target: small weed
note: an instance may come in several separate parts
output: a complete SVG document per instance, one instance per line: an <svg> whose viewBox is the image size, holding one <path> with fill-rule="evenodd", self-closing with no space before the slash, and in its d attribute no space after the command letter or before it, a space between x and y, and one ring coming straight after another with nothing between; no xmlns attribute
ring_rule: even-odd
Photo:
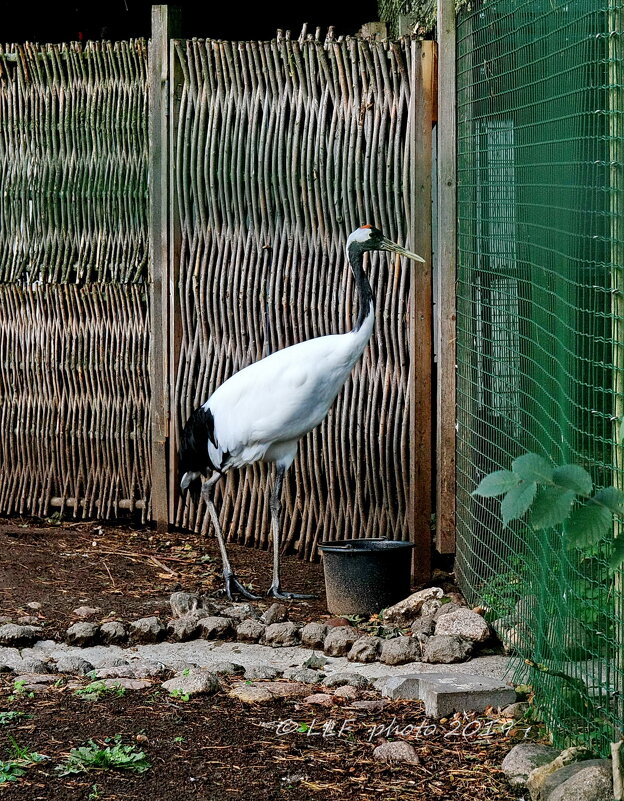
<svg viewBox="0 0 624 801"><path fill-rule="evenodd" d="M15 698L21 697L34 698L34 692L29 692L26 688L26 681L23 679L18 679L14 681L13 688L13 693L7 698L11 702L17 699Z"/></svg>
<svg viewBox="0 0 624 801"><path fill-rule="evenodd" d="M87 801L97 801L101 798L101 794L97 784L92 785L90 793L87 797Z"/></svg>
<svg viewBox="0 0 624 801"><path fill-rule="evenodd" d="M181 736L177 736L173 738L173 742L177 744L180 744L185 742L185 737Z"/></svg>
<svg viewBox="0 0 624 801"><path fill-rule="evenodd" d="M125 688L118 684L108 685L101 681L95 681L75 691L75 695L87 700L98 700L107 695L113 695L117 697L123 696L126 692Z"/></svg>
<svg viewBox="0 0 624 801"><path fill-rule="evenodd" d="M85 745L71 750L66 763L57 767L57 771L62 775L78 774L93 770L126 770L141 773L146 771L151 767L144 752L136 749L131 745L122 745L121 740L121 734L114 737L105 739L106 746L102 747L90 739Z"/></svg>
<svg viewBox="0 0 624 801"><path fill-rule="evenodd" d="M175 689L170 691L170 696L178 700L186 702L190 699L190 695L182 690L180 689Z"/></svg>
<svg viewBox="0 0 624 801"><path fill-rule="evenodd" d="M13 737L9 737L12 753L12 758L4 761L0 761L0 785L9 782L13 782L17 781L26 773L26 769L32 765L47 759L45 755L30 751L29 747L20 747Z"/></svg>
<svg viewBox="0 0 624 801"><path fill-rule="evenodd" d="M191 671L190 672L190 668L186 668L182 671L182 675L185 676L189 676Z"/></svg>
<svg viewBox="0 0 624 801"><path fill-rule="evenodd" d="M0 711L0 725L7 725L14 722L19 719L25 717L32 717L20 711L13 710L11 711Z"/></svg>

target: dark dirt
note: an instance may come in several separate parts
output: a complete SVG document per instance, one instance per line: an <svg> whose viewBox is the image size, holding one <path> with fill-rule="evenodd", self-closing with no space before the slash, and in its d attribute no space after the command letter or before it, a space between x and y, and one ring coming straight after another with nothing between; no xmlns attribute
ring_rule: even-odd
<svg viewBox="0 0 624 801"><path fill-rule="evenodd" d="M222 586L221 565L215 538L185 533L171 533L164 538L149 529L84 523L65 523L58 526L42 525L17 519L0 521L0 615L36 615L49 630L51 637L60 636L75 619L71 610L84 605L100 607L102 611L96 620L113 619L132 620L149 615L170 616L169 595L176 590L213 594ZM294 601L289 604L289 617L293 620L313 620L327 614L321 565L302 562L294 554L281 557L283 589L319 595L316 601ZM272 553L232 544L227 548L238 578L259 594L267 589L271 581ZM37 613L26 608L25 603L39 601L43 606ZM258 602L264 608L272 603L269 598Z"/></svg>
<svg viewBox="0 0 624 801"><path fill-rule="evenodd" d="M494 718L459 719L433 723L424 718L420 703L394 701L378 712L362 712L346 705L316 712L301 702L283 701L249 707L227 696L225 689L210 698L182 701L169 697L156 685L151 689L96 701L81 700L70 687L55 687L32 698L21 695L7 701L12 686L7 678L0 680L0 708L20 710L32 716L0 727L0 759L7 759L11 752L10 736L19 744L50 758L31 767L19 782L0 785L0 796L15 801L187 801L223 801L240 798L256 801L315 799L375 800L380 798L410 801L476 801L510 801L519 797L507 787L499 767L505 753L524 732L522 728L514 734L497 732ZM55 768L65 760L69 751L92 738L100 744L119 733L125 743L143 750L152 767L143 774L107 770L61 777ZM390 766L372 759L373 748L389 736L378 727L395 724L394 737L413 743L421 764ZM291 720L301 731L277 733L276 723ZM410 723L414 727L410 734L403 728Z"/></svg>

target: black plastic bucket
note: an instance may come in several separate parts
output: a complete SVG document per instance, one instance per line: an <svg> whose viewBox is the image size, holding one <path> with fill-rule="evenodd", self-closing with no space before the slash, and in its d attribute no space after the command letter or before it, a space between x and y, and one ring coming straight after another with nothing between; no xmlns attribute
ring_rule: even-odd
<svg viewBox="0 0 624 801"><path fill-rule="evenodd" d="M410 550L414 547L414 543L381 539L354 539L356 540L328 541L318 546L323 555L327 605L330 613L340 615L372 615L410 595L411 559Z"/></svg>

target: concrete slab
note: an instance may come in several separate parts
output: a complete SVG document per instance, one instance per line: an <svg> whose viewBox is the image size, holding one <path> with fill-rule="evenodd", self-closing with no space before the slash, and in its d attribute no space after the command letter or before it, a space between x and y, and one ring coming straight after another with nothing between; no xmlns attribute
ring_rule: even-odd
<svg viewBox="0 0 624 801"><path fill-rule="evenodd" d="M445 717L455 712L470 711L480 712L490 706L495 707L503 707L515 701L516 697L515 689L498 680L490 677L473 674L467 674L460 676L445 674L422 676L419 681L420 699L425 703L425 712L428 716L436 718Z"/></svg>

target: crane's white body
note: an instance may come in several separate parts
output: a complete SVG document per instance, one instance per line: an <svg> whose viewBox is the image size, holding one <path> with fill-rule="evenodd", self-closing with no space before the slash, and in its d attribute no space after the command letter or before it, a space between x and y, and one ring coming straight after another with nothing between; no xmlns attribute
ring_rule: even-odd
<svg viewBox="0 0 624 801"><path fill-rule="evenodd" d="M367 344L373 331L374 313L372 305L361 329L344 334L324 336L305 341L278 351L236 373L219 387L202 407L213 412L216 443L208 442L208 452L211 462L219 469L239 468L257 461L270 461L287 468L292 462L296 454L298 440L322 422Z"/></svg>

